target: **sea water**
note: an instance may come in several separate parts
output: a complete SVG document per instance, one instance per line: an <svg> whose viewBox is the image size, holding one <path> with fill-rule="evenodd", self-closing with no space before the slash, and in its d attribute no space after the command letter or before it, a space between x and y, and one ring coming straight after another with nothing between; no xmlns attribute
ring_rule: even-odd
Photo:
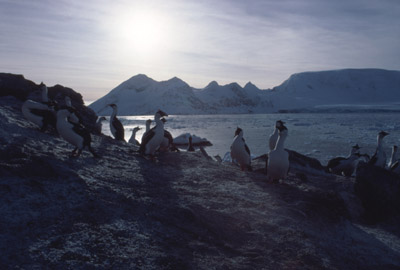
<svg viewBox="0 0 400 270"><path fill-rule="evenodd" d="M268 152L268 140L274 129L275 121L280 120L285 122L289 132L285 145L286 148L317 159L324 165L333 157L342 156L347 156L352 146L357 144L361 147L360 151L372 156L376 148L377 135L382 129L390 134L384 140L384 148L389 160L391 153L391 147L400 143L400 123L397 119L400 115L396 113L338 113L334 114L322 113L300 113L296 114L250 114L228 115L169 115L164 127L175 137L186 132L209 140L213 145L205 149L212 156L219 155L223 157L230 149L236 128L240 127L244 132L244 138L253 156L258 156ZM125 138L127 142L130 138L132 129L137 126L142 128L136 135L136 139L140 142L142 135L145 130L145 120L154 118L154 116L118 116L125 128ZM103 134L110 135L109 122L103 122Z"/></svg>

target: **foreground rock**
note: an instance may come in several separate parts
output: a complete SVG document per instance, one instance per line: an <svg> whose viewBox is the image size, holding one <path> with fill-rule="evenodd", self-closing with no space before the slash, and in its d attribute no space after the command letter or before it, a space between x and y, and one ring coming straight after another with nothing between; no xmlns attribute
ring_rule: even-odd
<svg viewBox="0 0 400 270"><path fill-rule="evenodd" d="M155 163L139 156L136 147L104 136L93 136L93 146L103 158L95 159L86 151L77 159L67 158L73 147L51 132L43 133L25 120L20 112L21 101L14 98L0 98L0 269L398 269L400 265L400 245L398 223L383 223L373 226L365 225L360 218L362 208L353 191L354 179L331 175L320 170L299 166L291 169L287 180L278 184L267 184L262 169L266 161L254 161L255 172L242 172L234 165L215 162L207 159L199 152L163 153Z"/></svg>
<svg viewBox="0 0 400 270"><path fill-rule="evenodd" d="M366 163L362 163L357 168L355 188L356 193L360 198L365 210L364 214L367 220L371 222L377 222L400 215L400 180L399 176L389 171L379 167L369 165Z"/></svg>

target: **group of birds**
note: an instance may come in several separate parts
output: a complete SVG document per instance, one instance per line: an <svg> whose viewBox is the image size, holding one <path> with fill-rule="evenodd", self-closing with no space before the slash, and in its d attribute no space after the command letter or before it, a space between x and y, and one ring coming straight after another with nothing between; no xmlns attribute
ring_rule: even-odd
<svg viewBox="0 0 400 270"><path fill-rule="evenodd" d="M82 125L81 120L77 111L72 105L71 100L67 95L65 98L65 105L60 106L54 101L49 100L48 95L48 90L45 84L41 83L40 87L42 92L41 95L42 101L38 102L31 100L26 100L22 106L22 113L28 120L39 126L39 127L43 132L50 125L54 127L60 136L68 142L75 146L75 147L71 154L72 157L78 157L84 148L87 148L92 153L94 157L99 157L97 153L91 148L91 138L90 131Z"/></svg>
<svg viewBox="0 0 400 270"><path fill-rule="evenodd" d="M49 100L47 87L42 82L40 86L42 91L42 102L30 100L25 101L22 106L22 113L28 120L36 124L43 131L50 125L54 127L63 139L75 146L71 154L72 157L78 157L86 147L94 157L99 157L91 146L91 135L89 130L83 126L77 110L72 106L70 97L65 96L65 105L60 106L54 101ZM400 158L397 153L398 147L393 145L391 159L387 165L386 156L383 146L383 138L389 134L382 130L377 137L377 149L371 158L365 154L360 154L360 148L358 144L352 147L350 153L347 157L338 157L330 160L327 165L327 170L332 173L347 176L353 175L359 162L366 162L371 165L385 168L400 175ZM139 153L154 159L156 151L166 151L170 150L180 152L174 144L172 134L163 128L168 115L159 109L154 116L155 126L151 128L152 119L146 120L146 131L142 134L141 144L136 138L136 134L141 128L135 127L128 142L135 145L139 146ZM289 154L283 147L288 134L288 130L283 121L279 120L275 124L274 132L269 136L269 150L266 161L266 172L268 180L273 181L286 178L289 170ZM238 163L241 169L251 171L251 154L243 136L243 130L238 127L235 132L233 141L230 148L230 154L233 162ZM118 109L117 104L109 104L113 111L110 117L110 130L115 140L125 141L124 128L121 122L117 117ZM97 121L96 126L97 132L101 133L102 122L107 119L102 116ZM190 136L187 151L195 151Z"/></svg>
<svg viewBox="0 0 400 270"><path fill-rule="evenodd" d="M387 157L383 145L383 138L390 134L384 131L380 131L377 136L377 146L374 154L371 158L368 154L360 154L360 148L358 144L352 146L350 153L347 157L339 157L331 159L328 163L327 166L328 171L337 174L347 176L352 176L356 171L357 167L360 162L364 162L370 165L386 169L400 175L400 158L397 152L398 148L395 144L392 148L392 152L391 157L387 164Z"/></svg>
<svg viewBox="0 0 400 270"><path fill-rule="evenodd" d="M360 162L364 162L370 165L387 169L399 175L400 175L400 156L398 156L398 148L395 144L392 148L392 155L388 164L383 145L383 140L385 136L389 135L386 131L380 131L377 137L377 149L372 157L366 154L361 154L359 145L357 144L352 147L350 153L347 157L337 157L330 160L326 167L328 172L345 176L352 176L355 172ZM266 157L266 172L268 181L276 181L280 179L284 180L288 174L289 168L289 154L284 148L284 142L288 135L288 129L280 119L275 124L274 132L269 136L269 152ZM243 130L238 127L235 132L235 136L231 148L231 155L232 161L238 163L242 170L252 170L251 165L251 157L249 147L247 146L243 137Z"/></svg>
<svg viewBox="0 0 400 270"><path fill-rule="evenodd" d="M22 113L28 120L39 126L42 131L46 130L49 125L53 126L57 131L60 136L75 147L71 154L72 157L79 157L82 151L86 148L92 153L95 158L100 156L95 152L91 146L91 136L90 132L83 124L76 109L72 105L71 100L67 95L65 98L65 105L60 106L54 101L49 100L47 87L42 83L40 84L42 101L38 102L31 100L26 100L22 106ZM154 118L155 126L150 128L152 120L146 120L146 131L143 135L140 144L135 137L137 131L141 129L137 126L132 130L132 134L129 143L139 146L139 153L154 158L155 151L166 151L168 150L179 151L177 147L174 145L171 133L164 129L164 123L168 120L164 119L169 115L159 109L155 114ZM118 109L116 104L108 104L113 110L110 119L110 131L115 139L121 141L125 141L124 128L121 122L117 117ZM101 134L102 122L107 119L103 116L96 121L96 131ZM190 139L188 151L194 150Z"/></svg>
<svg viewBox="0 0 400 270"><path fill-rule="evenodd" d="M268 181L276 181L281 179L285 179L288 173L289 169L289 154L284 148L284 144L286 139L288 135L288 130L283 121L279 120L275 124L274 132L270 135L269 140L269 152L267 156L266 163L266 172ZM231 150L230 154L233 162L237 162L240 166L242 170L252 171L251 162L251 156L249 148L245 142L245 140L243 137L243 130L238 127L235 132L235 136L231 145L230 150Z"/></svg>
<svg viewBox="0 0 400 270"><path fill-rule="evenodd" d="M136 134L140 129L140 127L133 128L131 136L128 142L135 145L139 146L139 153L143 154L152 158L154 158L155 151L166 151L170 150L175 151L180 151L174 144L172 134L168 131L164 129L164 125L167 121L165 117L168 117L168 114L159 109L154 116L155 127L150 128L152 122L151 118L146 121L146 131L142 134L141 144L136 138ZM124 129L123 125L117 117L118 109L117 104L109 104L113 111L110 117L110 130L112 134L116 140L125 141L124 136ZM101 131L101 122L106 119L99 118L98 123Z"/></svg>

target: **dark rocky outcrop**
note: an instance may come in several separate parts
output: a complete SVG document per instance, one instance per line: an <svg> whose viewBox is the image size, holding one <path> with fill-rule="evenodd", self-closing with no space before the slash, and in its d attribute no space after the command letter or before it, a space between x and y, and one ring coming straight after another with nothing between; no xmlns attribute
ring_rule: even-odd
<svg viewBox="0 0 400 270"><path fill-rule="evenodd" d="M320 161L314 158L309 157L292 150L286 149L285 149L289 154L290 168L295 168L310 169L320 171L325 171L325 167L321 165ZM267 155L268 154L265 154L255 158L254 160L257 160L266 161Z"/></svg>
<svg viewBox="0 0 400 270"><path fill-rule="evenodd" d="M321 165L320 161L314 158L308 157L299 153L295 151L286 149L286 150L289 154L289 156L290 164L294 164L298 166L309 168L317 170L325 170L324 166Z"/></svg>
<svg viewBox="0 0 400 270"><path fill-rule="evenodd" d="M22 101L29 99L36 101L41 101L41 93L40 86L29 80L25 79L23 75L19 75L7 73L0 73L0 96L13 96ZM49 98L56 101L60 105L65 105L65 96L69 96L71 99L72 106L76 109L81 117L82 122L87 128L93 132L95 132L95 124L97 116L93 110L85 106L82 95L70 88L59 85L56 85L52 87L48 87L48 94Z"/></svg>
<svg viewBox="0 0 400 270"><path fill-rule="evenodd" d="M27 99L32 92L39 91L39 85L37 85L33 82L29 80L25 79L23 75L18 75L7 73L0 73L0 96L13 96L23 101Z"/></svg>
<svg viewBox="0 0 400 270"><path fill-rule="evenodd" d="M355 191L361 200L365 211L365 218L371 222L377 222L400 214L400 177L389 171L379 167L369 165L365 163L363 163L358 166L356 173Z"/></svg>
<svg viewBox="0 0 400 270"><path fill-rule="evenodd" d="M76 92L72 89L61 85L56 85L52 87L48 87L48 94L49 98L54 100L58 102L58 104L65 105L65 96L69 96L71 99L72 106L76 109L80 117L82 122L89 130L93 132L97 132L95 125L97 118L97 116L93 110L84 105L84 101L83 100L82 95Z"/></svg>

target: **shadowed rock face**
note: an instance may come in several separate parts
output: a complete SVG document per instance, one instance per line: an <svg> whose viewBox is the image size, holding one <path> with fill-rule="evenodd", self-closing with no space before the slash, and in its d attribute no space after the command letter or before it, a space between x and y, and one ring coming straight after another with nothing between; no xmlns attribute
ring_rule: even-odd
<svg viewBox="0 0 400 270"><path fill-rule="evenodd" d="M295 151L291 150L287 150L289 154L289 159L291 164L297 164L298 166L307 167L316 170L320 170L322 171L326 169L321 165L320 161L314 158L311 158L301 154Z"/></svg>
<svg viewBox="0 0 400 270"><path fill-rule="evenodd" d="M365 217L371 222L377 222L396 216L400 216L400 177L397 175L389 171L379 167L368 165L367 163L363 163L358 166L356 173L355 191L361 200L365 210Z"/></svg>
<svg viewBox="0 0 400 270"><path fill-rule="evenodd" d="M23 75L18 75L6 73L0 73L0 96L13 96L22 101L29 99L36 101L41 101L41 91L40 86L29 80L25 79ZM95 124L97 117L93 110L85 106L82 95L74 91L73 89L59 85L56 85L52 87L48 87L48 94L49 98L58 102L61 106L65 104L65 96L70 96L72 105L77 110L82 119L82 123L92 132L96 132Z"/></svg>
<svg viewBox="0 0 400 270"><path fill-rule="evenodd" d="M285 149L289 154L290 168L297 168L297 169L301 168L305 170L309 169L322 172L325 171L325 167L321 165L320 161L314 158L308 157L297 152L292 150L286 149ZM255 158L255 160L258 160L266 162L267 158L267 154L265 154Z"/></svg>

